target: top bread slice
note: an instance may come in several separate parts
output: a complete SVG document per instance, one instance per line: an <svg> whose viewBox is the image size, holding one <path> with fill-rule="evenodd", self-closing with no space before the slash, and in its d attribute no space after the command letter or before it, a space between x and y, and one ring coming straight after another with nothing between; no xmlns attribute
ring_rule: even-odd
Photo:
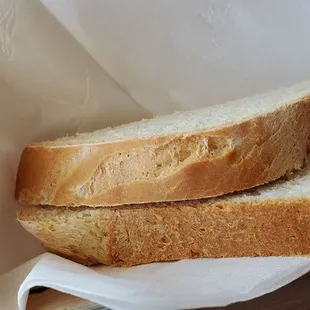
<svg viewBox="0 0 310 310"><path fill-rule="evenodd" d="M93 132L30 145L24 149L19 165L16 184L16 198L22 205L87 206L111 206L127 204L170 201L185 200L212 197L247 189L275 180L290 172L301 168L306 157L310 134L310 80L287 88L270 91L266 93L224 104L186 112L179 112L169 115Z"/></svg>

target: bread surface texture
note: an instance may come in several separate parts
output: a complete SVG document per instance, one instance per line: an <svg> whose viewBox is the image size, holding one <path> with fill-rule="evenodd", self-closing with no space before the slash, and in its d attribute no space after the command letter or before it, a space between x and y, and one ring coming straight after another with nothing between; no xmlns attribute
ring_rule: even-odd
<svg viewBox="0 0 310 310"><path fill-rule="evenodd" d="M152 204L148 206L142 205L134 205L123 207L103 208L80 207L26 206L18 213L18 220L26 230L40 240L47 250L86 265L101 264L120 266L129 266L154 262L178 260L188 258L252 257L259 256L287 256L310 255L310 169L306 168L288 179L275 182L252 190L211 199Z"/></svg>
<svg viewBox="0 0 310 310"><path fill-rule="evenodd" d="M289 172L301 168L306 156L310 130L310 82L304 82L294 86L216 106L146 120L117 127L31 145L25 148L21 157L17 175L15 198L23 205L34 205L111 207L119 205L197 199L217 196L258 186L277 179Z"/></svg>

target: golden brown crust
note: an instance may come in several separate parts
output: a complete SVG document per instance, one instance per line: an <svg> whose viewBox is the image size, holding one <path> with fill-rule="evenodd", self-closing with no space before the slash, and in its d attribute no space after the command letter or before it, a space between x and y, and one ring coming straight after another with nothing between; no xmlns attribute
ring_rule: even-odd
<svg viewBox="0 0 310 310"><path fill-rule="evenodd" d="M269 114L252 119L239 124L212 131L156 137L145 139L128 140L98 144L61 147L36 145L28 146L22 154L16 182L16 198L21 204L67 206L108 206L137 203L183 200L217 196L253 187L278 179L289 171L301 168L306 157L310 126L310 98L300 99L300 102L285 106Z"/></svg>
<svg viewBox="0 0 310 310"><path fill-rule="evenodd" d="M245 201L230 201L212 202L204 201L195 203L187 202L173 206L160 205L149 208L134 206L107 208L80 208L24 207L18 217L21 224L36 237L52 252L87 265L101 263L109 265L126 266L162 261L170 261L188 258L249 257L260 256L286 256L309 255L310 251L310 199L295 199L279 201L271 200L252 200ZM83 218L83 214L87 214L87 221ZM106 223L112 223L109 228Z"/></svg>
<svg viewBox="0 0 310 310"><path fill-rule="evenodd" d="M55 252L54 248L57 243L57 251L62 253L63 257L88 265L96 264L96 248L98 243L101 244L100 249L102 252L102 260L107 264L112 263L112 257L110 251L113 229L113 219L108 211L101 214L93 214L86 209L76 212L68 209L64 218L63 208L51 208L51 219L45 218L46 213L44 211L37 214L31 214L33 207L27 207L22 209L18 214L21 223L28 232L34 235L41 240L42 246L48 251ZM86 253L80 252L80 246L81 242L88 244L89 248L92 249L92 253ZM32 222L24 223L21 219L26 218L35 215L36 222ZM72 238L77 238L75 243ZM58 242L63 239L61 243Z"/></svg>

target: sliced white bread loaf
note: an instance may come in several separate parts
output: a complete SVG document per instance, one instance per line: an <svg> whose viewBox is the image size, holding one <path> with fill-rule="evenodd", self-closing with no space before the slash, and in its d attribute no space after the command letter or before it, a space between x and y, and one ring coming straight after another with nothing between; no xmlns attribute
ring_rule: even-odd
<svg viewBox="0 0 310 310"><path fill-rule="evenodd" d="M169 261L187 258L262 256L293 256L310 254L310 166L291 176L290 180L280 180L247 192L237 193L211 199L143 205L133 205L125 207L101 208L82 207L72 208L67 207L39 206L23 207L18 216L19 221L25 229L39 239L47 250L81 263L89 265L100 263L109 265L128 266L159 261Z"/></svg>
<svg viewBox="0 0 310 310"><path fill-rule="evenodd" d="M305 159L310 132L310 82L304 82L297 85L221 105L188 112L179 113L107 129L28 146L22 154L17 177L16 190L16 198L21 204L65 206L108 206L137 203L170 201L194 199L217 196L258 186L279 178L291 170L300 169Z"/></svg>

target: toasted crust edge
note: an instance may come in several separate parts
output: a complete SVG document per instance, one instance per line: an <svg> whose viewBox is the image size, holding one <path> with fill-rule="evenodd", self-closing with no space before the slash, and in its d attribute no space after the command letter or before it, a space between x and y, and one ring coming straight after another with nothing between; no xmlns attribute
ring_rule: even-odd
<svg viewBox="0 0 310 310"><path fill-rule="evenodd" d="M38 206L24 207L18 216L18 220L28 232L32 234L42 242L47 250L86 265L102 264L126 267L154 262L171 261L194 258L251 257L278 256L304 256L310 254L310 200L305 198L285 200L258 200L222 202L184 202L175 206L162 204L154 205L150 208L138 206L107 208L59 208ZM85 221L81 215L89 213L89 221Z"/></svg>

